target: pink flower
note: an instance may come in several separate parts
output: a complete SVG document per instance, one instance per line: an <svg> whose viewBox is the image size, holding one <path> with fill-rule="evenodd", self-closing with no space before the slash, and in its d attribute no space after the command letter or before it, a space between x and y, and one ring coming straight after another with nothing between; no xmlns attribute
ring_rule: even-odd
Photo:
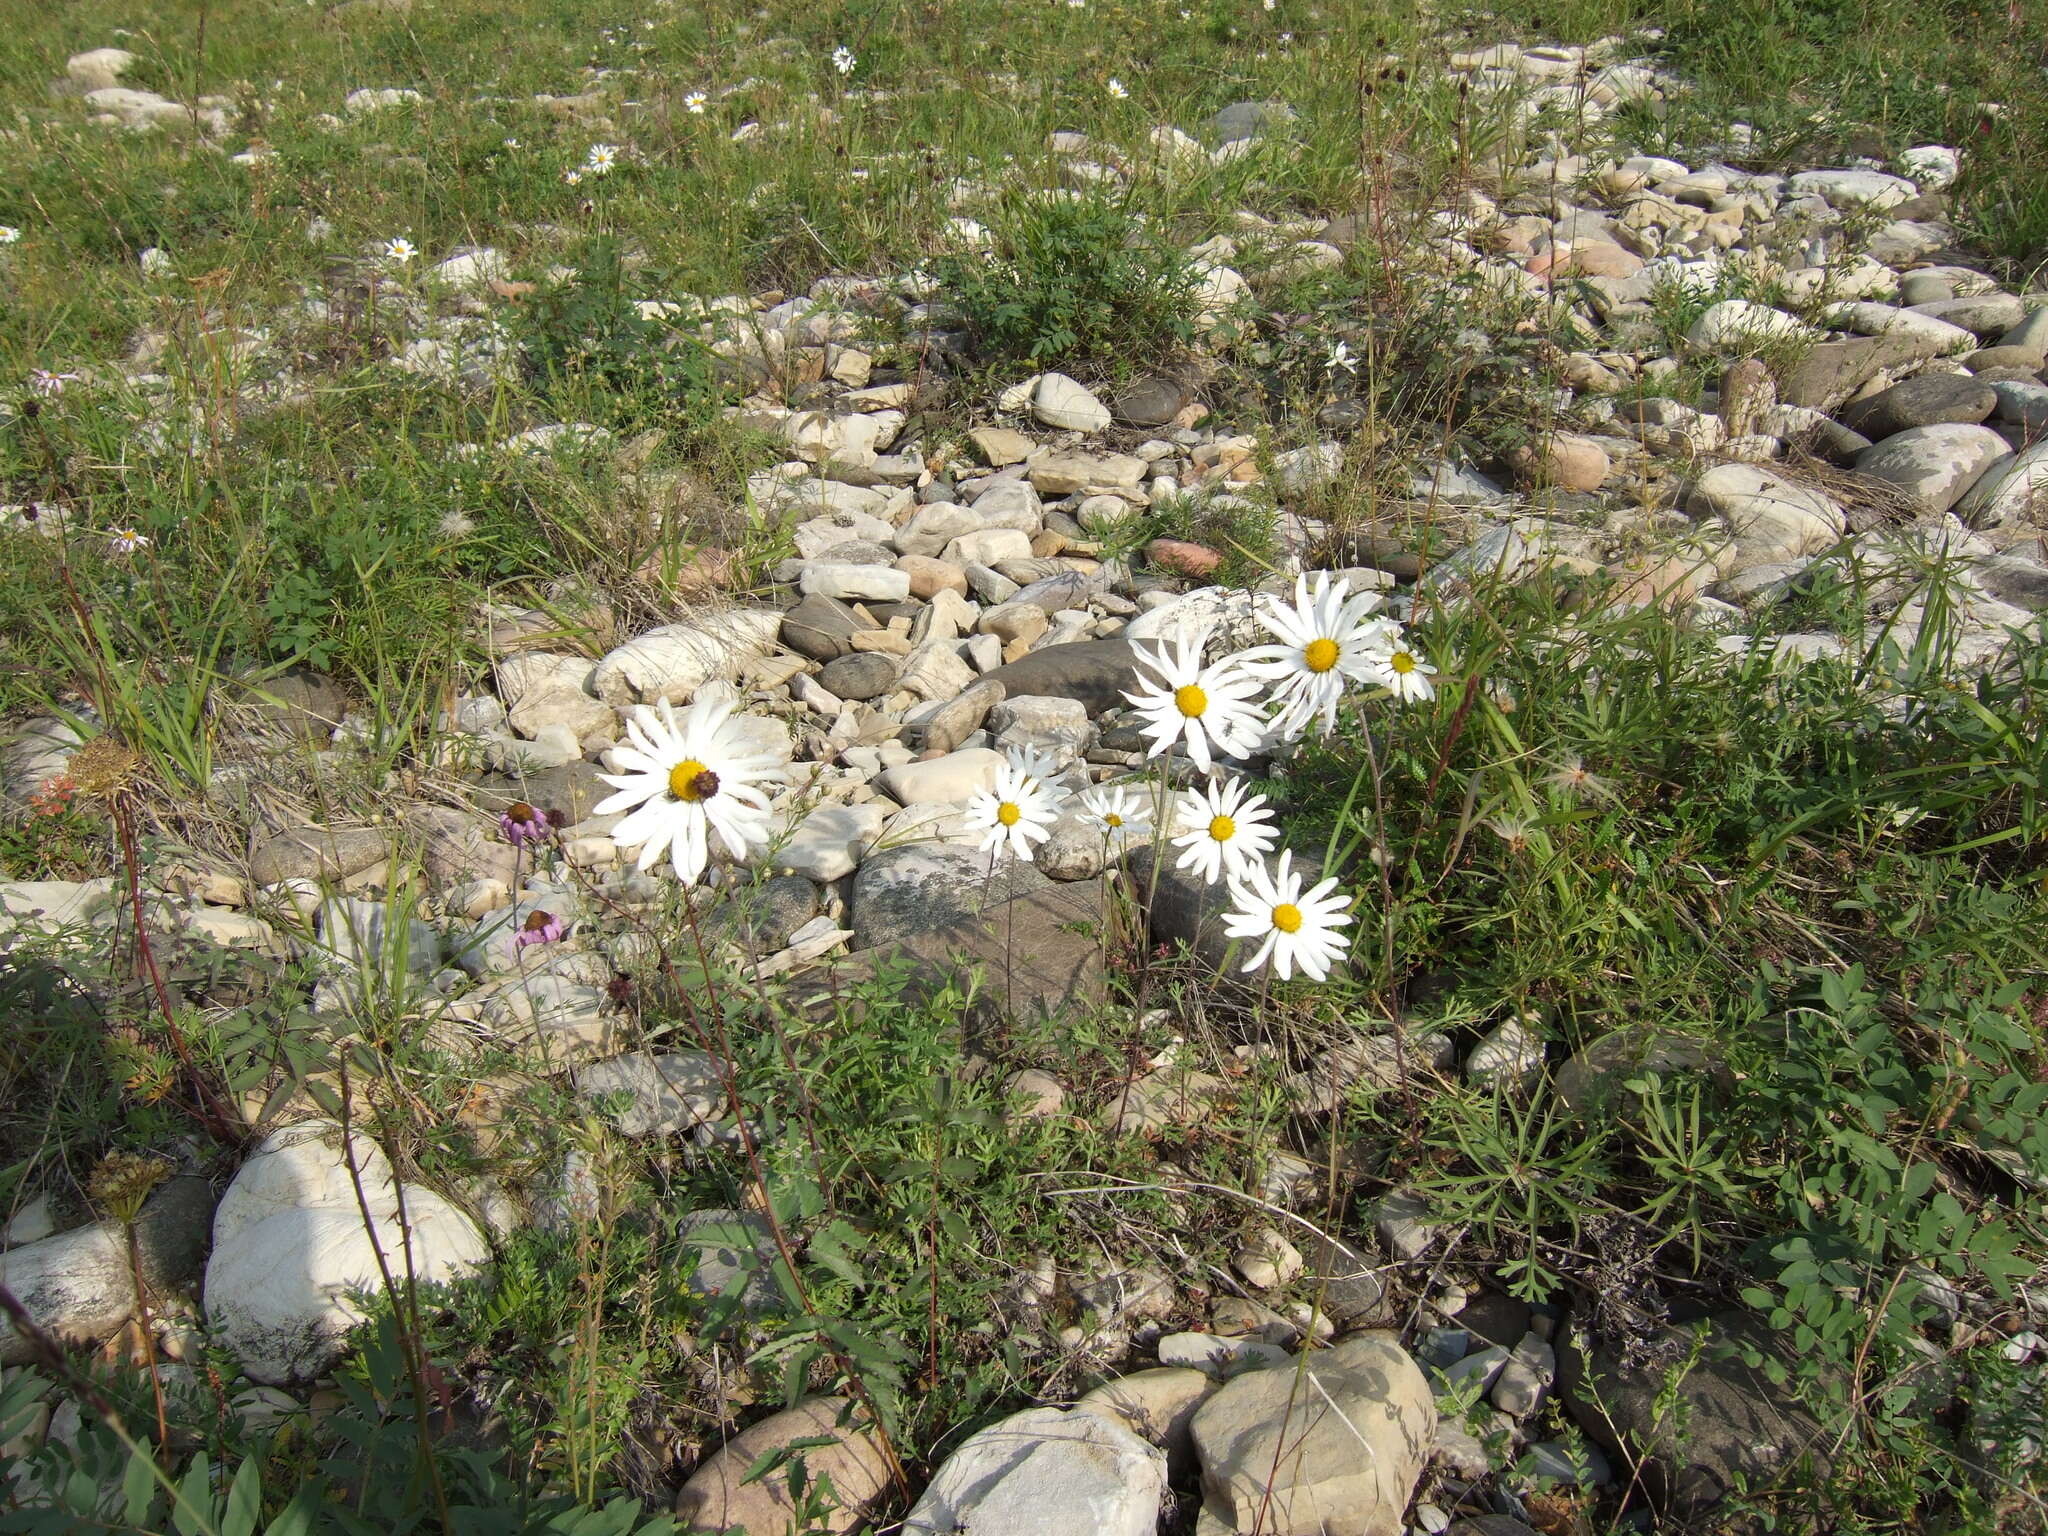
<svg viewBox="0 0 2048 1536"><path fill-rule="evenodd" d="M535 910L525 921L515 938L515 949L522 949L530 945L561 940L566 930L563 920L544 910Z"/></svg>
<svg viewBox="0 0 2048 1536"><path fill-rule="evenodd" d="M499 819L500 829L507 841L517 848L544 841L551 837L556 824L553 813L538 809L524 802L517 802L508 807Z"/></svg>
<svg viewBox="0 0 2048 1536"><path fill-rule="evenodd" d="M32 392L44 399L55 399L63 394L68 383L78 381L81 376L76 373L57 373L41 369L32 369L27 378Z"/></svg>

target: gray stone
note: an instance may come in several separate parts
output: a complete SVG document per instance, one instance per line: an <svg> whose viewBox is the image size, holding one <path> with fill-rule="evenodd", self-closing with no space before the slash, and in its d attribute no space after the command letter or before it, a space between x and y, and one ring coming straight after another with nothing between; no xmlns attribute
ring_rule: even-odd
<svg viewBox="0 0 2048 1536"><path fill-rule="evenodd" d="M976 1536L1040 1536L1055 1531L1104 1536L1154 1536L1168 1484L1165 1455L1117 1419L1091 1412L1036 1408L1017 1413L970 1436L939 1468L902 1527L912 1533L974 1532Z"/></svg>
<svg viewBox="0 0 2048 1536"><path fill-rule="evenodd" d="M1268 130L1285 126L1295 120L1294 110L1284 102L1277 100L1235 102L1221 109L1209 121L1208 128L1222 144L1258 137Z"/></svg>
<svg viewBox="0 0 2048 1536"><path fill-rule="evenodd" d="M868 701L891 692L897 680L899 665L895 658L876 652L853 652L826 663L819 675L818 682L832 694L843 700Z"/></svg>
<svg viewBox="0 0 2048 1536"><path fill-rule="evenodd" d="M331 829L309 825L279 833L258 845L250 856L250 878L257 885L273 884L289 879L340 880L370 867L388 856L390 849L389 835L384 829L373 827Z"/></svg>
<svg viewBox="0 0 2048 1536"><path fill-rule="evenodd" d="M1875 441L1909 429L1944 423L1980 423L1990 416L1998 403L1992 388L1965 374L1927 373L1851 403L1841 411L1841 424Z"/></svg>
<svg viewBox="0 0 2048 1536"><path fill-rule="evenodd" d="M2037 432L2048 427L2048 385L2036 379L1994 381L1990 386L1997 399L1996 418L2001 422L2020 427L2027 432Z"/></svg>
<svg viewBox="0 0 2048 1536"><path fill-rule="evenodd" d="M1202 1468L1203 1530L1272 1536L1401 1536L1402 1519L1432 1447L1438 1414L1427 1381L1390 1332L1366 1332L1307 1356L1300 1370L1257 1371L1236 1377L1196 1409L1191 1429Z"/></svg>
<svg viewBox="0 0 2048 1536"><path fill-rule="evenodd" d="M923 739L926 750L950 754L980 728L989 711L1007 695L1003 685L985 678L952 699L936 706L922 718Z"/></svg>
<svg viewBox="0 0 2048 1536"><path fill-rule="evenodd" d="M771 1229L763 1216L726 1209L708 1209L689 1213L679 1222L678 1235L685 1247L694 1251L696 1263L686 1282L690 1291L701 1297L720 1300L746 1313L764 1313L788 1304L776 1277L783 1264Z"/></svg>
<svg viewBox="0 0 2048 1536"><path fill-rule="evenodd" d="M1706 1065L1707 1057L1699 1041L1646 1026L1628 1026L1598 1038L1565 1062L1555 1074L1554 1090L1560 1103L1569 1110L1582 1111L1596 1106L1621 1089L1623 1079L1645 1070L1667 1075L1696 1071Z"/></svg>
<svg viewBox="0 0 2048 1536"><path fill-rule="evenodd" d="M1552 1343L1532 1331L1518 1341L1494 1382L1490 1396L1495 1406L1517 1418L1526 1418L1540 1406L1556 1374L1556 1355Z"/></svg>
<svg viewBox="0 0 2048 1536"><path fill-rule="evenodd" d="M803 876L806 882L830 883L852 873L882 830L888 814L884 807L871 803L845 805L821 805L807 814L787 841L771 853L769 862L786 876ZM787 933L800 924L781 930L781 942L761 944L762 952L781 948L787 941ZM815 911L815 890L811 891L811 905Z"/></svg>
<svg viewBox="0 0 2048 1536"><path fill-rule="evenodd" d="M1032 653L989 672L984 681L1001 685L1008 696L1032 695L1076 699L1086 706L1092 716L1124 705L1123 691L1136 687L1131 643L1125 638L1064 644Z"/></svg>
<svg viewBox="0 0 2048 1536"><path fill-rule="evenodd" d="M1969 574L1974 582L2000 601L2036 612L2048 611L2048 566L2039 561L2008 553L1981 557L1971 563Z"/></svg>
<svg viewBox="0 0 2048 1536"><path fill-rule="evenodd" d="M50 933L82 925L96 926L111 919L118 900L111 877L102 877L88 881L0 881L0 936L20 930Z"/></svg>
<svg viewBox="0 0 2048 1536"><path fill-rule="evenodd" d="M1991 464L1955 505L1955 514L1973 529L2000 528L2014 523L2039 522L2043 511L2048 509L2048 439Z"/></svg>
<svg viewBox="0 0 2048 1536"><path fill-rule="evenodd" d="M1228 1380L1247 1371L1289 1365L1293 1359L1284 1348L1259 1340L1208 1333L1183 1332L1164 1336L1158 1341L1157 1354L1163 1366L1190 1369L1218 1381Z"/></svg>
<svg viewBox="0 0 2048 1536"><path fill-rule="evenodd" d="M1164 375L1150 374L1141 377L1128 386L1116 397L1112 408L1116 419L1127 425L1147 427L1163 426L1173 421L1187 403L1188 395L1178 381Z"/></svg>
<svg viewBox="0 0 2048 1536"><path fill-rule="evenodd" d="M851 651L850 636L866 628L844 604L827 597L806 597L782 617L780 632L781 642L792 650L813 660L830 661Z"/></svg>
<svg viewBox="0 0 2048 1536"><path fill-rule="evenodd" d="M902 764L883 773L877 782L880 789L903 807L928 804L964 805L974 794L992 788L996 774L1005 763L1002 755L986 748L969 748L952 751L943 757Z"/></svg>
<svg viewBox="0 0 2048 1536"><path fill-rule="evenodd" d="M1092 1389L1075 1402L1075 1412L1094 1413L1115 1420L1167 1454L1169 1477L1182 1482L1194 1472L1194 1452L1191 1429L1194 1412L1217 1388L1216 1378L1202 1370L1163 1368L1139 1371Z"/></svg>
<svg viewBox="0 0 2048 1536"><path fill-rule="evenodd" d="M593 1107L618 1105L605 1113L621 1134L632 1138L666 1136L688 1131L703 1121L720 1117L728 1106L716 1060L702 1051L681 1051L664 1054L629 1054L585 1064L572 1070L572 1079L578 1096Z"/></svg>
<svg viewBox="0 0 2048 1536"><path fill-rule="evenodd" d="M1710 1340L1706 1353L1687 1371L1695 1329L1660 1329L1644 1362L1625 1366L1619 1353L1602 1345L1586 1352L1573 1340L1560 1351L1559 1387L1568 1408L1585 1432L1607 1450L1643 1459L1646 1487L1681 1519L1697 1518L1741 1486L1753 1490L1766 1486L1809 1454L1824 1477L1831 1438L1791 1394L1727 1349L1739 1345L1782 1358L1777 1339L1754 1318L1730 1312L1699 1326Z"/></svg>
<svg viewBox="0 0 2048 1536"><path fill-rule="evenodd" d="M2005 293L1988 293L1978 295L1940 300L1913 306L1912 311L1962 328L1985 340L1998 339L2020 326L2026 318L2026 308L2019 296Z"/></svg>
<svg viewBox="0 0 2048 1536"><path fill-rule="evenodd" d="M909 598L910 574L885 564L845 564L820 562L804 562L800 585L804 596L818 596L849 601L900 601Z"/></svg>
<svg viewBox="0 0 2048 1536"><path fill-rule="evenodd" d="M38 1325L69 1345L95 1344L113 1337L136 1312L136 1296L126 1233L119 1223L109 1219L0 1251L0 1283L10 1290ZM174 1177L157 1188L144 1204L134 1225L143 1281L156 1308L187 1289L200 1272L214 1202L211 1187L204 1178ZM18 1366L35 1358L31 1346L6 1317L0 1316L0 1365Z"/></svg>
<svg viewBox="0 0 2048 1536"><path fill-rule="evenodd" d="M915 844L877 851L856 872L849 906L856 950L938 937L965 944L979 928L983 913L996 909L1013 897L1044 889L1052 883L1031 865L1006 859L998 861L970 846Z"/></svg>
<svg viewBox="0 0 2048 1536"><path fill-rule="evenodd" d="M1881 480L1918 499L1930 512L1943 513L1955 504L1991 465L2008 453L2006 441L1995 431L1980 425L1952 423L1912 428L1885 438L1857 458L1856 472Z"/></svg>

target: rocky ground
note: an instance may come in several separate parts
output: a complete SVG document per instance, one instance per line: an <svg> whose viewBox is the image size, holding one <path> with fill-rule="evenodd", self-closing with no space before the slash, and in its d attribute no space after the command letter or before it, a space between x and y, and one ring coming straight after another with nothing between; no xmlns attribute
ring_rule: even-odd
<svg viewBox="0 0 2048 1536"><path fill-rule="evenodd" d="M0 883L0 945L116 997L137 921L200 1010L249 1006L275 1036L400 1016L467 1087L452 1123L490 1148L536 1081L647 1154L713 1160L792 1126L743 1125L715 1041L643 1031L668 933L690 933L686 970L802 1011L910 960L927 995L965 966L981 977L961 1071L1003 1084L1011 1120L1072 1122L1131 1143L1204 1122L1232 1084L1168 1046L1107 1085L1006 1059L1003 1031L1123 1008L1116 913L1213 968L1225 954L1214 906L1192 875L1113 848L1071 808L1030 863L990 860L965 813L1014 750L1048 753L1065 789L1141 781L1147 752L1124 696L1146 642L1246 643L1260 596L1329 569L1423 632L1511 587L1555 592L1555 623L1515 643L1564 647L1607 614L1652 609L1741 668L1766 651L1786 671L1941 643L1960 680L2023 668L2048 594L2048 295L1973 257L1945 198L1965 152L1941 145L1780 173L1745 170L1740 123L1712 153L1616 155L1611 119L1685 88L1656 62L1651 35L1570 47L1472 45L1444 65L1472 93L1513 99L1528 154L1403 227L1397 257L1422 306L1472 315L1443 339L1451 370L1526 415L1515 442L1378 421L1359 373L1391 345L1379 317L1339 312L1304 332L1289 284L1388 246L1376 211L1278 220L1244 209L1191 249L1198 344L1173 362L1100 387L1051 368L993 387L968 368L976 340L932 270L833 273L801 293L676 294L639 305L716 360L733 427L779 443L783 460L714 485L651 460L653 442L584 421L541 422L460 445L474 460L601 463L645 518L708 493L745 532L656 573L669 604L565 574L540 606L495 605L472 616L483 668L439 702L419 758L378 786L374 819L298 788L352 777L379 732L373 703L313 668L266 679L260 706L227 717L213 771L239 818L127 871ZM763 1416L742 1407L661 1492L688 1528L775 1533L804 1518L781 1479L745 1479L763 1453L804 1441L838 1508L812 1530L900 1517L915 1531L1460 1533L1711 1527L1725 1499L1828 1456L1831 1437L1780 1380L1789 1342L1720 1302L1691 1319L1755 1347L1665 1383L1692 1336L1675 1322L1626 1348L1567 1326L1565 1306L1517 1299L1404 1189L1382 1190L1332 1224L1329 1170L1276 1138L1242 1151L1228 1268L1192 1275L1168 1255L1053 1253L1006 1284L1000 1322L1093 1371L1085 1391L1018 1394L908 1469L846 1384ZM326 1412L383 1254L430 1282L477 1274L520 1232L574 1242L604 1183L580 1153L434 1188L371 1134L339 1130L347 1068L275 1046L225 1086L237 1160L185 1137L137 1213L95 1219L60 1187L20 1190L0 1239L0 1279L39 1327L70 1345L141 1349L128 1236L150 1293L148 1348L175 1403L204 1403L211 1359L241 1371L231 1407L246 1425ZM634 708L725 696L742 704L763 749L788 760L769 851L747 868L720 864L685 904L595 810ZM1365 1033L1284 1065L1282 1116L1317 1127L1359 1086L1459 1081L1572 1115L1630 1073L1706 1074L1699 1051L1650 1025L1561 1050L1514 1015L1477 1032ZM514 356L512 260L485 244L400 260L374 294L396 371L487 391ZM1251 100L1118 146L1063 130L1048 145L1078 187L1229 166L1285 127L1286 103ZM694 1212L697 1294L773 1312L780 1235L751 1197ZM106 126L229 138L233 103L130 88L126 51L103 47L69 61L82 108ZM86 708L9 727L6 792L21 812L91 790L82 741L105 719ZM251 420L320 389L307 338L337 316L313 297L238 335ZM41 391L104 391L170 445L204 428L172 408L163 329L143 328L119 363ZM78 1433L81 1403L61 1390L10 1427L15 1500L40 1497L34 1446ZM1265 421L1243 409L1254 379L1310 378L1297 414ZM4 510L26 540L64 536L65 509L26 496ZM986 244L981 186L956 187L955 251ZM408 111L408 91L366 86L336 117ZM0 1364L45 1365L35 1339L0 1327ZM1822 599L1849 587L1867 599L1844 626ZM1460 657L1438 656L1445 697L1461 698Z"/></svg>

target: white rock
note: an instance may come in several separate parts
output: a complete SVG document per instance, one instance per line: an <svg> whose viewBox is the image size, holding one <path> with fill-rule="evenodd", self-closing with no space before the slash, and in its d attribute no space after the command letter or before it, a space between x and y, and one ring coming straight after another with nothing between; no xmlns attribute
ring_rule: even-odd
<svg viewBox="0 0 2048 1536"><path fill-rule="evenodd" d="M66 76L83 90L89 91L116 86L122 76L135 61L135 55L123 48L105 47L74 54L66 62Z"/></svg>
<svg viewBox="0 0 2048 1536"><path fill-rule="evenodd" d="M1973 332L1935 317L1871 301L1855 301L1829 305L1823 312L1823 319L1854 334L1909 338L1924 357L1952 355L1974 350L1982 345Z"/></svg>
<svg viewBox="0 0 2048 1536"><path fill-rule="evenodd" d="M992 566L999 562L1032 558L1030 535L1014 528L986 528L976 532L959 536L947 543L941 557L954 564ZM907 573L904 577L906 596L908 579Z"/></svg>
<svg viewBox="0 0 2048 1536"><path fill-rule="evenodd" d="M653 629L607 654L591 673L590 688L598 697L611 705L664 700L685 703L699 687L716 677L735 678L746 659L763 655L779 636L782 614L774 609L733 608L708 613L696 619Z"/></svg>
<svg viewBox="0 0 2048 1536"><path fill-rule="evenodd" d="M1793 316L1768 306L1738 299L1728 299L1712 305L1698 317L1687 334L1688 345L1698 350L1713 351L1731 347L1749 347L1774 339L1812 335L1811 328Z"/></svg>
<svg viewBox="0 0 2048 1536"><path fill-rule="evenodd" d="M799 589L807 596L819 596L852 601L903 601L910 595L910 574L890 566L805 562Z"/></svg>
<svg viewBox="0 0 2048 1536"><path fill-rule="evenodd" d="M422 100L420 92L407 88L394 88L372 89L364 88L350 92L344 100L344 110L351 115L359 115Z"/></svg>
<svg viewBox="0 0 2048 1536"><path fill-rule="evenodd" d="M69 927L87 925L113 908L116 899L111 878L103 877L86 881L0 881L0 936L23 930L47 933Z"/></svg>
<svg viewBox="0 0 2048 1536"><path fill-rule="evenodd" d="M1930 192L1944 190L1960 176L1961 155L1958 150L1947 146L1930 144L1911 147L1898 155L1896 163L1900 172L1914 182L1921 191Z"/></svg>
<svg viewBox="0 0 2048 1536"><path fill-rule="evenodd" d="M1955 506L1956 515L1972 529L1994 528L2022 520L2048 502L2048 440L2041 441L1988 467L1977 481Z"/></svg>
<svg viewBox="0 0 2048 1536"><path fill-rule="evenodd" d="M1870 207L1881 210L1909 201L1919 194L1912 182L1877 171L1857 169L1823 169L1797 173L1790 179L1790 190L1794 196L1818 196L1838 207Z"/></svg>
<svg viewBox="0 0 2048 1536"><path fill-rule="evenodd" d="M1073 379L1059 372L1040 375L1031 400L1032 414L1043 424L1056 428L1091 433L1102 431L1112 423L1112 413L1093 393Z"/></svg>
<svg viewBox="0 0 2048 1536"><path fill-rule="evenodd" d="M1205 326L1211 326L1229 315L1249 294L1249 285L1240 273L1227 265L1207 264L1196 268L1198 281L1194 292L1198 321Z"/></svg>
<svg viewBox="0 0 2048 1536"><path fill-rule="evenodd" d="M886 413L835 415L819 411L806 411L789 416L782 424L782 434L797 456L813 464L834 460L846 463L863 463L872 461L887 425L882 416Z"/></svg>
<svg viewBox="0 0 2048 1536"><path fill-rule="evenodd" d="M362 1195L373 1220L366 1228L340 1140L339 1126L312 1120L272 1133L237 1174L214 1214L214 1248L206 1269L205 1302L208 1319L251 1376L274 1386L324 1373L341 1355L348 1331L363 1318L349 1293L382 1288L375 1255L380 1246L395 1278L405 1272L404 1240L397 1217L400 1197L380 1149L361 1131L352 1136ZM402 1191L415 1275L428 1283L451 1280L489 1258L489 1246L474 1221L439 1196L417 1187Z"/></svg>
<svg viewBox="0 0 2048 1536"><path fill-rule="evenodd" d="M510 267L501 252L491 248L482 248L451 256L426 270L425 278L449 287L468 289L482 288L491 282L505 277Z"/></svg>
<svg viewBox="0 0 2048 1536"><path fill-rule="evenodd" d="M1116 1421L1089 1413L1037 1407L1021 1412L973 1434L943 1463L903 1525L909 1532L974 1532L976 1536L1044 1536L1050 1532L1086 1533L1090 1536L1153 1536L1166 1488L1165 1454Z"/></svg>
<svg viewBox="0 0 2048 1536"><path fill-rule="evenodd" d="M574 1067L571 1076L578 1096L587 1102L618 1102L621 1107L607 1113L622 1135L629 1137L665 1136L687 1131L703 1121L719 1119L728 1107L719 1068L713 1058L702 1051L681 1051L662 1054L631 1053Z"/></svg>
<svg viewBox="0 0 2048 1536"><path fill-rule="evenodd" d="M1841 538L1846 523L1842 509L1822 493L1796 484L1771 469L1745 464L1722 464L1696 479L1684 505L1689 517L1717 517L1724 521L1738 546L1743 566L1792 561L1821 552Z"/></svg>
<svg viewBox="0 0 2048 1536"><path fill-rule="evenodd" d="M1237 650L1254 643L1264 634L1256 620L1261 601L1257 595L1234 588L1204 587L1182 595L1133 619L1123 631L1123 638L1136 642L1169 642L1182 645L1205 635L1223 650Z"/></svg>
<svg viewBox="0 0 2048 1536"><path fill-rule="evenodd" d="M897 686L931 702L940 702L954 698L974 682L976 674L968 661L961 656L955 643L940 641L918 646L906 657L897 679Z"/></svg>
<svg viewBox="0 0 2048 1536"><path fill-rule="evenodd" d="M1523 1018L1510 1018L1483 1037L1468 1054L1464 1070L1468 1080L1482 1087L1498 1085L1509 1087L1524 1086L1541 1072L1545 1059L1544 1045L1541 1035Z"/></svg>
<svg viewBox="0 0 2048 1536"><path fill-rule="evenodd" d="M889 813L880 805L865 803L854 805L825 805L806 815L786 843L771 854L769 861L779 873L802 875L823 884L851 874L880 833Z"/></svg>
<svg viewBox="0 0 2048 1536"><path fill-rule="evenodd" d="M985 748L966 748L929 761L917 761L887 770L876 781L883 792L904 807L935 803L962 805L977 792L992 788L997 770L1005 764L1004 754Z"/></svg>

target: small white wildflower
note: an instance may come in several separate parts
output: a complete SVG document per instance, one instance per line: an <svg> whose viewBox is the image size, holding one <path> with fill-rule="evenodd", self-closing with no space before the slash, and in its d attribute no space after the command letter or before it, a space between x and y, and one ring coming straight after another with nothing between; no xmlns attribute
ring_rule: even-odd
<svg viewBox="0 0 2048 1536"><path fill-rule="evenodd" d="M844 46L835 48L830 57L834 69L842 76L848 76L853 72L858 62L856 56Z"/></svg>
<svg viewBox="0 0 2048 1536"><path fill-rule="evenodd" d="M1209 667L1202 664L1203 635L1178 644L1162 641L1154 651L1134 646L1138 691L1123 694L1144 721L1144 734L1152 739L1147 756L1160 755L1182 740L1197 768L1207 773L1214 755L1246 757L1256 745L1263 723L1252 702L1260 691L1259 682L1230 658Z"/></svg>
<svg viewBox="0 0 2048 1536"><path fill-rule="evenodd" d="M601 176L609 173L617 163L619 153L617 147L606 143L599 143L591 146L586 157L585 168L592 175Z"/></svg>
<svg viewBox="0 0 2048 1536"><path fill-rule="evenodd" d="M683 101L688 112L693 115L702 115L706 112L708 104L708 96L706 92L699 90L688 93Z"/></svg>
<svg viewBox="0 0 2048 1536"><path fill-rule="evenodd" d="M403 237L397 237L390 240L385 244L384 253L387 259L402 264L409 262L418 254L417 248L410 240Z"/></svg>
<svg viewBox="0 0 2048 1536"><path fill-rule="evenodd" d="M978 792L967 802L966 829L981 834L980 849L1002 849L1025 863L1033 860L1032 844L1047 840L1058 811L1054 797L1039 783L1007 763L997 770L993 788Z"/></svg>
<svg viewBox="0 0 2048 1536"><path fill-rule="evenodd" d="M1331 877L1303 891L1303 877L1291 870L1292 850L1281 853L1277 873L1269 875L1262 860L1249 862L1230 885L1234 908L1225 915L1225 933L1233 939L1259 939L1259 946L1242 969L1248 973L1270 962L1280 979L1288 979L1297 966L1314 981L1326 980L1332 963L1343 955L1347 943L1338 930L1349 924L1348 903Z"/></svg>
<svg viewBox="0 0 2048 1536"><path fill-rule="evenodd" d="M1276 8L1276 0L1262 0L1263 9L1267 12L1273 12Z"/></svg>
<svg viewBox="0 0 2048 1536"><path fill-rule="evenodd" d="M502 142L505 149L516 150L521 147L520 140L516 137L508 136Z"/></svg>
<svg viewBox="0 0 2048 1536"><path fill-rule="evenodd" d="M579 169L571 168L562 172L562 178L565 183L572 186L580 185L584 178L584 173Z"/></svg>
<svg viewBox="0 0 2048 1536"><path fill-rule="evenodd" d="M1355 374L1358 360L1343 340L1339 340L1330 347L1325 360L1326 367L1334 370L1338 369Z"/></svg>
<svg viewBox="0 0 2048 1536"><path fill-rule="evenodd" d="M1235 779L1219 784L1212 783L1206 790L1190 789L1182 792L1174 801L1171 840L1182 851L1175 868L1196 870L1207 884L1238 878L1249 865L1260 864L1277 837L1272 814L1263 795L1247 795L1245 782Z"/></svg>
<svg viewBox="0 0 2048 1536"><path fill-rule="evenodd" d="M21 235L20 229L14 226L0 225L0 245L11 245L19 242Z"/></svg>
<svg viewBox="0 0 2048 1536"><path fill-rule="evenodd" d="M116 527L109 531L109 547L111 553L122 555L132 554L144 547L151 541L132 527Z"/></svg>
<svg viewBox="0 0 2048 1536"><path fill-rule="evenodd" d="M1117 77L1112 77L1107 81L1106 88L1107 94L1113 99L1121 100L1129 98L1129 92L1126 86Z"/></svg>
<svg viewBox="0 0 2048 1536"><path fill-rule="evenodd" d="M1394 637L1372 652L1366 663L1366 672L1370 680L1386 688L1401 702L1427 701L1435 697L1435 689L1431 680L1437 670L1421 657L1404 638Z"/></svg>
<svg viewBox="0 0 2048 1536"><path fill-rule="evenodd" d="M630 812L613 830L613 839L623 847L639 846L638 867L644 874L668 852L677 878L685 885L695 884L709 860L711 833L716 833L734 859L744 859L769 842L770 812L761 784L787 778L787 771L772 754L757 752L750 734L732 722L733 704L722 700L701 700L679 717L666 700L654 707L638 706L626 727L629 744L613 754L627 772L599 776L619 790L591 812L593 816Z"/></svg>
<svg viewBox="0 0 2048 1536"><path fill-rule="evenodd" d="M1147 801L1125 784L1093 788L1080 797L1082 820L1114 845L1120 847L1128 840L1141 837L1150 829L1151 808Z"/></svg>

